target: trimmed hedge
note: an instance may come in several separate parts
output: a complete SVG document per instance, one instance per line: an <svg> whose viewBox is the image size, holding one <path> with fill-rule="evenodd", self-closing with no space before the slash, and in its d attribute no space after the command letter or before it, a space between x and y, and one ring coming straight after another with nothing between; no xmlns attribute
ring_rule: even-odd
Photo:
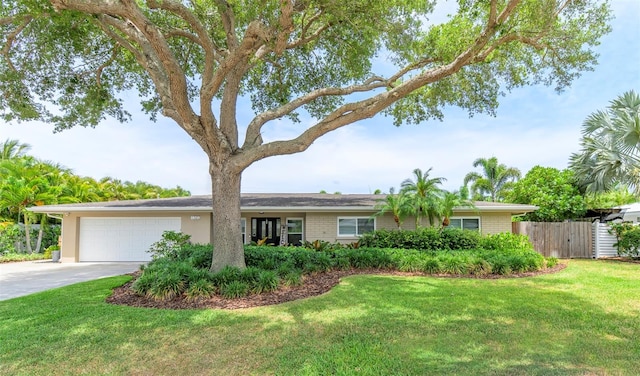
<svg viewBox="0 0 640 376"><path fill-rule="evenodd" d="M161 300L183 295L189 299L197 299L216 294L229 298L243 297L248 294L272 291L283 285L300 285L305 274L334 270L363 269L386 269L437 275L443 274L484 276L489 274L506 275L539 270L557 264L557 259L546 259L535 251L526 237L506 233L481 237L476 232L451 229L423 229L419 231L393 231L379 230L364 242L375 240L380 244L387 242L400 242L417 246L412 249L405 249L394 247L362 247L356 248L333 246L317 250L300 247L260 246L245 246L245 257L247 268L243 270L233 267L227 267L217 273L210 273L212 252L210 245L194 244L184 244L151 261L143 270L143 274L135 282L132 287L137 293ZM434 250L429 248L436 244L443 244L449 247L456 246L459 248Z"/></svg>
<svg viewBox="0 0 640 376"><path fill-rule="evenodd" d="M364 247L379 248L393 248L427 250L453 250L476 249L480 247L481 239L481 235L476 231L457 229L459 228L441 228L428 227L415 230L389 230L383 229L370 232L363 235L360 240L360 245Z"/></svg>

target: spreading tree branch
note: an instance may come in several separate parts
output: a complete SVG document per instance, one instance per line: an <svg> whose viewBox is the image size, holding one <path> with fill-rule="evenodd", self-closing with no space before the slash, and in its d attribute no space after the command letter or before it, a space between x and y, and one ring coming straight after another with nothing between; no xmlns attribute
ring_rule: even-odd
<svg viewBox="0 0 640 376"><path fill-rule="evenodd" d="M29 15L24 15L22 21L12 32L8 34L6 39L5 44L1 52L5 59L9 68L15 72L16 69L11 60L10 55L9 57L11 48L17 37L28 25L33 19L33 17ZM10 24L14 21L14 17L8 17L2 20L8 23L0 23L3 26Z"/></svg>
<svg viewBox="0 0 640 376"><path fill-rule="evenodd" d="M520 0L509 0L499 14L497 10L497 1L493 0L492 4L496 9L492 10L483 30L474 43L447 64L429 69L414 76L392 89L363 100L346 104L333 111L317 123L304 131L297 138L255 145L254 140L259 140L259 129L267 120L277 118L276 114L286 114L285 108L299 108L299 103L312 100L308 95L295 100L290 103L279 108L280 113L268 112L259 115L251 122L247 131L247 149L237 155L237 163L245 167L258 160L271 156L297 153L305 150L318 138L341 127L373 116L419 88L452 75L473 62L478 53L487 46L501 24L505 22L513 12ZM309 95L318 97L320 92L328 89L321 89L313 92ZM372 85L388 86L384 81ZM342 89L332 89L339 93ZM427 64L425 59L422 64Z"/></svg>
<svg viewBox="0 0 640 376"><path fill-rule="evenodd" d="M211 82L213 78L216 67L224 61L226 53L219 48L212 39L204 26L186 6L179 2L171 0L165 0L161 1L155 0L148 0L149 7L153 9L162 9L177 15L186 22L195 32L197 36L187 33L192 36L190 39L202 47L205 53L204 67L202 77L202 82ZM202 124L216 124L216 120L211 108L211 103L216 91L205 90L205 85L202 85L200 95L200 115ZM223 19L228 16L230 15L223 15ZM233 24L232 20L226 22ZM226 10L231 11L230 6Z"/></svg>

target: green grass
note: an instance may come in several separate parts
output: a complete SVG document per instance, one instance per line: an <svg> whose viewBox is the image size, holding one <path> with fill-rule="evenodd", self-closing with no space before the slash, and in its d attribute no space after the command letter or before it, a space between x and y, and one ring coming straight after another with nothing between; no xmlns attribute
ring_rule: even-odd
<svg viewBox="0 0 640 376"><path fill-rule="evenodd" d="M568 268L558 273L529 278L490 280L447 278L385 276L351 276L329 293L316 297L275 306L233 311L207 310L172 311L107 305L104 300L112 288L125 282L129 277L115 277L78 284L0 303L0 375L113 374L328 375L414 375L437 374L478 375L640 375L640 264L571 259Z"/></svg>

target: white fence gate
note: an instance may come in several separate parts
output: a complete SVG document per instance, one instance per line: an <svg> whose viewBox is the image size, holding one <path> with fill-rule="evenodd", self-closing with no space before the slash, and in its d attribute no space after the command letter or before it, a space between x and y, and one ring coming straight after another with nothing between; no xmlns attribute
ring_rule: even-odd
<svg viewBox="0 0 640 376"><path fill-rule="evenodd" d="M596 220L593 224L593 229L592 234L593 240L593 258L612 257L618 257L618 250L614 245L617 241L616 236L609 233L610 226L606 223L601 223Z"/></svg>

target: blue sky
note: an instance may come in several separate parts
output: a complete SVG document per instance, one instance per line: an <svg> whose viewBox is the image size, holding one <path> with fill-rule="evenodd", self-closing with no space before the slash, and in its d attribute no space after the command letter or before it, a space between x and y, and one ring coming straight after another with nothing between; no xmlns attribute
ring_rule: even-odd
<svg viewBox="0 0 640 376"><path fill-rule="evenodd" d="M388 191L389 187L398 187L403 180L410 177L414 168L431 169L431 177L446 177L443 189L458 190L466 173L473 171L472 163L476 158L496 156L501 163L520 169L523 174L536 165L566 169L570 154L579 151L582 123L589 114L606 108L611 100L628 90L640 91L640 0L613 0L614 19L611 33L606 36L597 50L600 54L599 62L594 71L586 72L560 95L552 87L538 86L517 89L501 98L496 117L478 114L470 119L466 112L453 108L447 110L443 121L430 121L417 125L393 126L392 120L382 116L347 126L319 139L304 153L274 157L253 164L243 173L242 192L315 192L370 193L377 189ZM122 124L109 119L95 129L79 127L54 134L51 125L36 123L0 124L0 140L17 139L32 146L31 155L62 164L80 175L99 179L106 176L132 181L140 180L166 187L179 185L195 194L211 194L206 155L192 139L173 122L162 118L153 124L144 114L135 114L131 122ZM266 129L264 141L290 136L303 125L282 121Z"/></svg>

